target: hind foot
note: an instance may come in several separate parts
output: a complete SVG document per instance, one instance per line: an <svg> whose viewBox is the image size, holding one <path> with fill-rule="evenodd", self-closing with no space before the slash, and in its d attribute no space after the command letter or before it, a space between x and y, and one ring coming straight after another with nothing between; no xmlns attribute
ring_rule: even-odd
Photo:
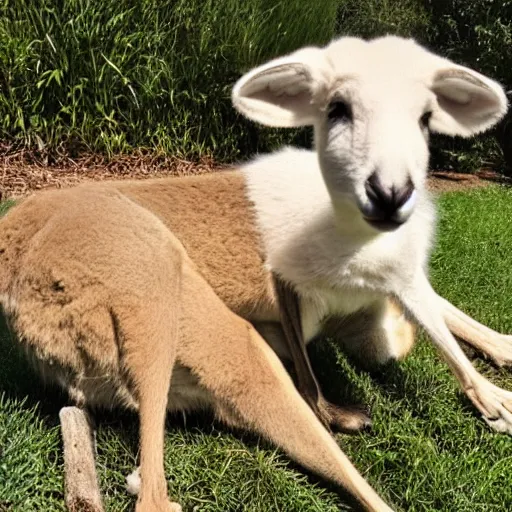
<svg viewBox="0 0 512 512"><path fill-rule="evenodd" d="M182 512L182 508L178 503L169 501L166 496L159 499L149 499L141 501L140 498L137 503L135 512ZM131 474L126 477L127 489L128 493L135 495L139 495L141 488L140 468L138 466Z"/></svg>
<svg viewBox="0 0 512 512"><path fill-rule="evenodd" d="M317 414L324 425L336 432L355 433L371 428L372 422L366 408L362 405L346 406L339 406L331 403L321 396L317 404Z"/></svg>
<svg viewBox="0 0 512 512"><path fill-rule="evenodd" d="M182 512L182 507L177 503L166 500L146 500L142 502L138 502L136 506L135 512Z"/></svg>

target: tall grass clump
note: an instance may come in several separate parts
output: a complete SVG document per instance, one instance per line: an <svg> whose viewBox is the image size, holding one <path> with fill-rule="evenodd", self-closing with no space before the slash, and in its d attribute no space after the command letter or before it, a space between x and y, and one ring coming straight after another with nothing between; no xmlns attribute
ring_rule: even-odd
<svg viewBox="0 0 512 512"><path fill-rule="evenodd" d="M423 0L432 20L429 30L429 38L432 46L447 56L494 78L502 83L509 94L509 100L512 87L512 2L493 0L473 0L469 3L465 0ZM493 136L485 135L470 141L446 140L443 146L444 153L439 156L444 160L450 155L458 168L470 168L475 166L475 158L494 164L498 162L505 165L507 174L512 176L512 112L509 111L505 118L493 132Z"/></svg>
<svg viewBox="0 0 512 512"><path fill-rule="evenodd" d="M431 21L428 11L424 4L424 0L402 0L398 2L394 0L340 0L337 18L338 22L337 31L344 35L350 35L367 38L371 38L391 34L407 37L413 37L423 43L427 42L425 38Z"/></svg>
<svg viewBox="0 0 512 512"><path fill-rule="evenodd" d="M213 153L219 159L234 159L240 154L268 148L290 136L267 130L261 132L239 118L231 106L230 89L236 79L249 68L265 60L307 44L324 44L334 36L338 1L306 2L298 0L116 0L13 0L0 3L0 138L10 144L49 152L60 149L72 154L85 149L110 154L143 147L188 158Z"/></svg>

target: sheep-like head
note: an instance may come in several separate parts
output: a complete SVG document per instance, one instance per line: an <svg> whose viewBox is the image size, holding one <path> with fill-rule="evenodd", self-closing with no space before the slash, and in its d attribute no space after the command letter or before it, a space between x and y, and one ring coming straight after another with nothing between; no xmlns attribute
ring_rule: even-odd
<svg viewBox="0 0 512 512"><path fill-rule="evenodd" d="M243 114L253 120L269 126L285 127L314 126L316 148L323 175L334 205L351 205L376 229L394 228L405 222L413 211L418 193L423 189L427 172L429 131L467 137L490 128L503 116L507 108L506 96L498 83L474 71L427 51L412 40L388 36L369 41L353 38L340 38L324 48L308 47L254 69L242 77L233 88L233 104Z"/></svg>

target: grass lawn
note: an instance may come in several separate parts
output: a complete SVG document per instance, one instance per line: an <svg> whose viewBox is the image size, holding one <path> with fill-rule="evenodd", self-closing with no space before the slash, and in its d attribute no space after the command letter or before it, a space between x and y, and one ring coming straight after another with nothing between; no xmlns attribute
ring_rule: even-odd
<svg viewBox="0 0 512 512"><path fill-rule="evenodd" d="M458 389L445 364L441 363L428 341L423 338L407 361L371 375L354 367L327 341L313 349L313 359L328 397L364 401L371 406L374 423L373 432L354 436L338 436L339 443L376 489L398 510L409 511L503 512L512 510L512 439L490 431ZM179 417L169 421L166 442L166 470L173 495L190 511L293 511L319 511L352 510L329 485L308 475L271 446L253 436L229 432L205 418ZM440 232L437 249L432 258L432 278L436 289L462 309L497 330L512 332L512 189L493 187L464 193L450 193L441 198ZM57 391L43 389L10 345L4 324L0 329L0 511L63 511L63 482L57 412L65 400ZM98 420L98 468L108 511L132 510L134 500L124 492L124 476L134 468L136 455L136 418L130 415L109 415ZM498 370L471 352L476 365L496 382L512 390L512 370Z"/></svg>

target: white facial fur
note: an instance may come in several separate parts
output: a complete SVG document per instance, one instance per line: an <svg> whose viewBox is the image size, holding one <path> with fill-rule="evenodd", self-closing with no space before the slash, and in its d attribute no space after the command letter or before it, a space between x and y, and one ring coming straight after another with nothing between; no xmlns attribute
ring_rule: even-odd
<svg viewBox="0 0 512 512"><path fill-rule="evenodd" d="M242 113L255 120L272 126L292 126L313 125L320 167L335 209L352 210L367 220L388 218L395 227L406 221L414 210L417 196L424 186L428 163L428 130L455 135L468 136L488 128L505 113L507 105L505 95L498 84L469 69L454 64L427 51L411 40L388 36L368 42L354 38L341 38L323 49L307 48L286 57L277 59L250 72L237 83L233 91L233 102ZM375 185L370 185L368 180L373 175ZM387 213L383 214L382 204Z"/></svg>
<svg viewBox="0 0 512 512"><path fill-rule="evenodd" d="M430 130L452 135L469 136L490 127L501 118L507 107L504 93L499 85L477 73L429 53L411 41L389 37L367 43L353 39L342 39L323 49L306 49L258 68L241 79L233 89L233 102L240 111L254 120L274 126L314 125L317 152L284 151L244 166L248 195L254 206L264 244L267 266L292 285L300 299L305 341L315 334L323 319L330 316L344 316L366 307L383 306L387 297L393 297L414 322L423 327L452 370L462 388L488 424L497 431L512 434L512 393L495 386L475 369L450 332L465 332L465 340L494 356L509 339L491 331L465 315L439 296L430 285L425 268L434 225L433 209L424 187L428 156L425 130L420 125L422 113L431 111ZM329 104L337 95L350 102L351 116L342 107L343 126L330 126L327 121ZM379 362L393 354L378 340ZM382 218L400 227L383 233ZM476 342L489 337L487 348Z"/></svg>

